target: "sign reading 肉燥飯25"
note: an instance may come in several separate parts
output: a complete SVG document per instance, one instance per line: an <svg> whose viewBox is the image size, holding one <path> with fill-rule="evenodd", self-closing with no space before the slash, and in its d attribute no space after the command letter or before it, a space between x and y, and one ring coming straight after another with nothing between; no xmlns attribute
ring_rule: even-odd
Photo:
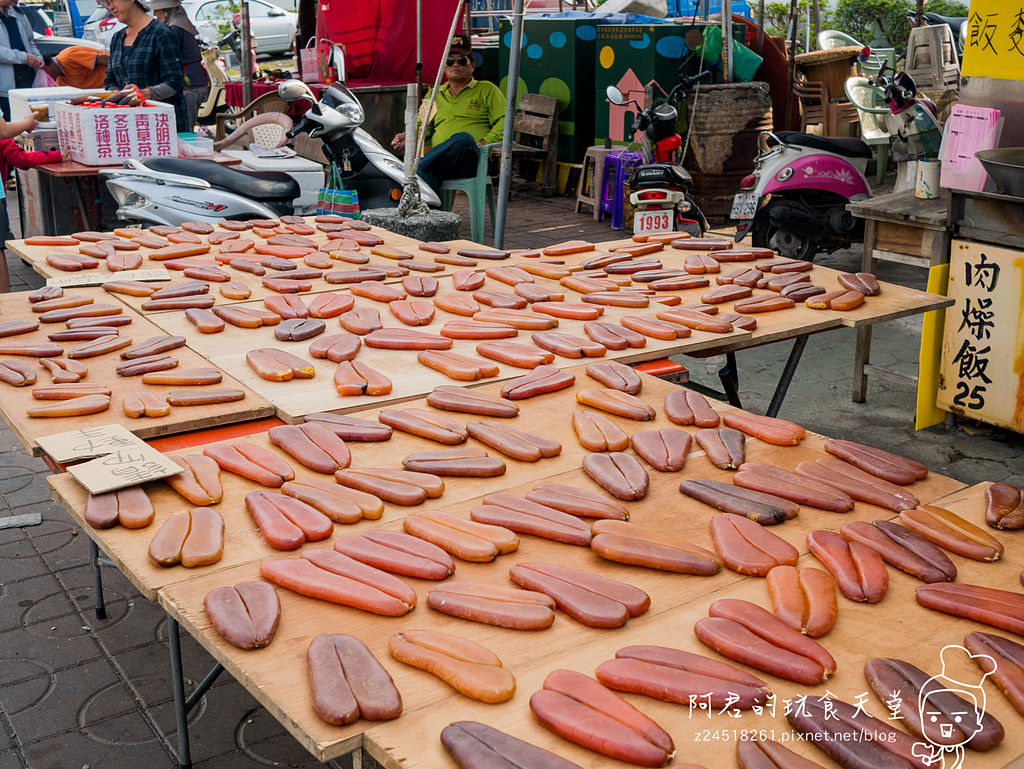
<svg viewBox="0 0 1024 769"><path fill-rule="evenodd" d="M1024 280L1024 253L1018 250L965 240L954 240L951 245L948 294L956 303L947 309L936 405L940 408L984 422L1024 433L1024 347L1020 342L1024 329L1024 316L1021 311Z"/></svg>

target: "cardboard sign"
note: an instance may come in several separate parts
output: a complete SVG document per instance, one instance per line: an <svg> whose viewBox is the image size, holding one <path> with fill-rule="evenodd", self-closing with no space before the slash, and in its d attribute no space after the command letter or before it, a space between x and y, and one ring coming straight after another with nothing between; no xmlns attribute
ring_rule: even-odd
<svg viewBox="0 0 1024 769"><path fill-rule="evenodd" d="M108 280L127 280L148 282L157 281L170 281L172 278L172 273L165 268L142 268L142 269L119 271L115 275L108 278Z"/></svg>
<svg viewBox="0 0 1024 769"><path fill-rule="evenodd" d="M146 444L121 424L108 424L74 430L41 437L37 440L38 444L55 462L64 463L97 457L122 449Z"/></svg>
<svg viewBox="0 0 1024 769"><path fill-rule="evenodd" d="M1018 432L1024 431L1024 416L1020 396L1024 382L1024 352L1019 341L1020 309L1024 300L1024 260L1022 251L978 242L953 239L950 249L948 295L956 299L956 304L946 310L937 403L943 409Z"/></svg>
<svg viewBox="0 0 1024 769"><path fill-rule="evenodd" d="M183 471L180 466L160 452L140 440L137 445L120 449L95 459L69 467L68 472L92 494L103 493L179 474Z"/></svg>
<svg viewBox="0 0 1024 769"><path fill-rule="evenodd" d="M77 272L70 274L47 278L46 285L48 286L64 288L94 286L100 285L110 279L99 272Z"/></svg>

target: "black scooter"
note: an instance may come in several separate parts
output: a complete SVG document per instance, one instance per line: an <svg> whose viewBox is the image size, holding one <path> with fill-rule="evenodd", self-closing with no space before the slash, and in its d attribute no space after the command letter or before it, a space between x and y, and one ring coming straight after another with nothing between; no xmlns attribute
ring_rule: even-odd
<svg viewBox="0 0 1024 769"><path fill-rule="evenodd" d="M706 70L690 77L683 77L680 67L679 82L664 100L656 99L650 108L644 109L634 100L627 101L617 87L609 86L606 91L607 99L615 105L636 104L638 112L630 131L631 136L641 133L643 162L633 173L630 182L631 192L630 201L637 209L634 215L634 234L679 231L687 232L696 237L703 235L708 226L705 218L689 194L692 184L692 176L682 165L681 149L682 141L677 131L678 117L676 106L697 83L711 74Z"/></svg>

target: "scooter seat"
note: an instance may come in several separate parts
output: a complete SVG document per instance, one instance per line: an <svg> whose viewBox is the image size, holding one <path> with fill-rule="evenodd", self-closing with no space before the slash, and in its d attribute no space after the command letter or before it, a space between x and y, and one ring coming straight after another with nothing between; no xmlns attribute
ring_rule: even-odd
<svg viewBox="0 0 1024 769"><path fill-rule="evenodd" d="M857 137L831 137L827 138L796 132L779 132L775 135L785 143L828 152L851 158L870 158L872 154L870 147Z"/></svg>
<svg viewBox="0 0 1024 769"><path fill-rule="evenodd" d="M922 17L932 25L947 24L956 31L958 31L963 22L969 17L958 17L946 16L929 11L925 11Z"/></svg>
<svg viewBox="0 0 1024 769"><path fill-rule="evenodd" d="M288 174L278 171L244 171L225 166L214 161L201 159L160 157L143 161L147 167L157 172L177 174L204 179L214 186L254 200L292 200L300 195L301 189L297 181Z"/></svg>
<svg viewBox="0 0 1024 769"><path fill-rule="evenodd" d="M692 185L692 178L689 172L680 166L672 163L652 163L637 168L630 183L634 189L647 189L664 187L687 188Z"/></svg>

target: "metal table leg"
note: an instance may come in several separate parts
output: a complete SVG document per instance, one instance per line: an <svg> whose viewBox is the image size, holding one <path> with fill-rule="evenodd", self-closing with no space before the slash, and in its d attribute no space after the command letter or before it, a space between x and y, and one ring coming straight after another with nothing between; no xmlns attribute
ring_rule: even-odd
<svg viewBox="0 0 1024 769"><path fill-rule="evenodd" d="M107 618L103 589L101 566L103 560L98 547L95 542L90 537L89 541L90 553L90 559L93 575L93 585L95 605L95 612L97 619L103 620Z"/></svg>
<svg viewBox="0 0 1024 769"><path fill-rule="evenodd" d="M726 365L719 370L718 375L728 402L733 406L737 408L742 408L738 392L738 367L734 351L726 354Z"/></svg>
<svg viewBox="0 0 1024 769"><path fill-rule="evenodd" d="M220 663L216 664L186 699L184 692L184 680L180 648L180 628L175 619L167 612L167 621L172 683L175 707L176 727L178 731L179 765L180 769L190 769L192 765L188 729L188 715L225 669Z"/></svg>
<svg viewBox="0 0 1024 769"><path fill-rule="evenodd" d="M174 699L176 723L178 735L178 764L181 769L191 769L192 765L188 732L187 707L184 691L184 682L181 658L179 630L178 622L167 613L168 638L170 653L171 681Z"/></svg>
<svg viewBox="0 0 1024 769"><path fill-rule="evenodd" d="M790 352L767 411L766 416L776 417L779 412L808 340L808 336L801 336L796 338Z"/></svg>

